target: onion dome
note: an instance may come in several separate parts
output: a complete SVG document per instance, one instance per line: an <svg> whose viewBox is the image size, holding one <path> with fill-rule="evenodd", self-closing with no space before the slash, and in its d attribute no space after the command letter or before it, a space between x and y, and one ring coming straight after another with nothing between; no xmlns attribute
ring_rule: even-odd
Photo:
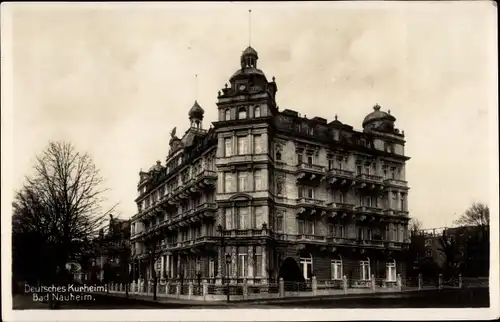
<svg viewBox="0 0 500 322"><path fill-rule="evenodd" d="M204 112L203 108L199 105L197 101L195 100L194 104L189 111L189 118L192 119L203 119Z"/></svg>
<svg viewBox="0 0 500 322"><path fill-rule="evenodd" d="M392 129L396 120L396 118L389 113L379 110L382 108L377 104L373 107L374 111L367 115L364 119L362 124L363 128L388 129Z"/></svg>
<svg viewBox="0 0 500 322"><path fill-rule="evenodd" d="M230 79L231 82L236 79L248 78L252 76L257 76L265 79L265 76L262 70L258 69L257 66L258 54L256 50L249 45L242 53L240 60L241 65L241 69L235 72ZM267 79L266 82L267 84Z"/></svg>

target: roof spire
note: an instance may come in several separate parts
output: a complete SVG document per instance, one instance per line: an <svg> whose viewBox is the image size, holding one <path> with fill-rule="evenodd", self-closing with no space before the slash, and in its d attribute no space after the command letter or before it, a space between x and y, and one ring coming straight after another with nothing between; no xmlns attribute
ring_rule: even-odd
<svg viewBox="0 0 500 322"><path fill-rule="evenodd" d="M195 74L195 100L199 99L198 98L198 76L199 75Z"/></svg>
<svg viewBox="0 0 500 322"><path fill-rule="evenodd" d="M249 31L248 29L249 35L249 46L251 46L251 9L249 9L249 21L248 19L249 27Z"/></svg>

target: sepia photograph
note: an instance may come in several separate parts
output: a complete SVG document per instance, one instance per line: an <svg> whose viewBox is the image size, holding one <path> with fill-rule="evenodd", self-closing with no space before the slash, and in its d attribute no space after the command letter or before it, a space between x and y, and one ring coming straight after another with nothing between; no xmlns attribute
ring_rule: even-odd
<svg viewBox="0 0 500 322"><path fill-rule="evenodd" d="M2 139L2 319L9 321L198 321L455 319L491 319L499 317L498 97L497 6L494 1L434 1L218 2L1 3Z"/></svg>

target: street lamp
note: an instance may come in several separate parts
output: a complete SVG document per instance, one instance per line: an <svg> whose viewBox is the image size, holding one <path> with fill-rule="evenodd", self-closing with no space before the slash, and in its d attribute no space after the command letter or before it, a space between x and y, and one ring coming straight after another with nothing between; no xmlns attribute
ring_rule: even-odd
<svg viewBox="0 0 500 322"><path fill-rule="evenodd" d="M227 278L226 276L227 290L227 300L229 303L230 299L230 295L229 278L229 266L231 263L231 256L230 254L226 254L226 272Z"/></svg>

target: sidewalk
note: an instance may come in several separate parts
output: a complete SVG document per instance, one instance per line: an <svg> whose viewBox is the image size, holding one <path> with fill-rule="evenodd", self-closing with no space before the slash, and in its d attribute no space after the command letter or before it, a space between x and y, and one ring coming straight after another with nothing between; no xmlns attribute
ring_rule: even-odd
<svg viewBox="0 0 500 322"><path fill-rule="evenodd" d="M157 296L157 301L153 300L153 294L143 295L129 294L129 298L140 301L160 303L164 303L190 305L210 306L211 305L215 306L220 305L225 303L221 301L206 301L198 300L178 299L171 297ZM126 298L126 295L123 293L110 292L110 293L101 292L97 292L98 295L114 297L121 298Z"/></svg>

